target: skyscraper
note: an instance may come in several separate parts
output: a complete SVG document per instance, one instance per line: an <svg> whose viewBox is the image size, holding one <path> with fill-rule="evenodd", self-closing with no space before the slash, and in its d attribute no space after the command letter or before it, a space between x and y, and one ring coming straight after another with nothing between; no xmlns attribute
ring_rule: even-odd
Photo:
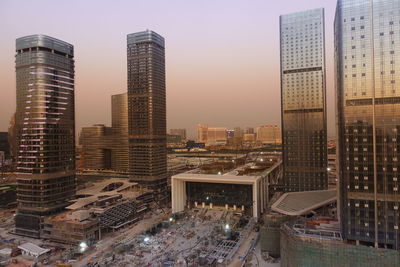
<svg viewBox="0 0 400 267"><path fill-rule="evenodd" d="M134 33L127 36L128 75L128 121L129 143L129 171L132 179L150 188L157 189L165 189L166 185L167 171L166 134L166 98L165 75L165 53L164 38L152 31L146 29L146 31Z"/></svg>
<svg viewBox="0 0 400 267"><path fill-rule="evenodd" d="M82 146L83 168L88 169L110 169L124 172L128 171L129 152L128 145L128 112L127 93L112 95L111 99L112 121L112 128L101 124L94 125L90 127L83 127L80 136L80 141Z"/></svg>
<svg viewBox="0 0 400 267"><path fill-rule="evenodd" d="M60 40L44 35L32 35L16 39L16 97L17 101L16 112L17 169L17 190L18 210L15 219L16 233L33 237L40 237L41 225L44 216L49 215L61 210L68 205L67 201L74 196L76 183L75 174L75 125L74 102L74 51L72 45Z"/></svg>
<svg viewBox="0 0 400 267"><path fill-rule="evenodd" d="M286 191L298 191L327 189L327 141L325 65L324 14L324 9L314 9L280 16L280 40L281 62L281 88L283 155L284 183Z"/></svg>
<svg viewBox="0 0 400 267"><path fill-rule="evenodd" d="M338 0L335 19L335 53L338 132L338 145L340 205L340 216L342 235L344 239L378 247L400 248L399 186L400 112L400 1L396 0Z"/></svg>

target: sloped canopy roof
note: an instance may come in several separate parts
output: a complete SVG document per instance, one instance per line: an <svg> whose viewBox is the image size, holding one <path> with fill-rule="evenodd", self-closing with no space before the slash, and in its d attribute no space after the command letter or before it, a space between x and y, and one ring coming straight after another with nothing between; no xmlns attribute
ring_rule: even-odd
<svg viewBox="0 0 400 267"><path fill-rule="evenodd" d="M335 202L337 199L337 192L335 188L331 190L320 190L312 191L292 192L283 194L271 207L272 210L286 215L295 216L303 215L308 213L315 209L319 208L325 205Z"/></svg>

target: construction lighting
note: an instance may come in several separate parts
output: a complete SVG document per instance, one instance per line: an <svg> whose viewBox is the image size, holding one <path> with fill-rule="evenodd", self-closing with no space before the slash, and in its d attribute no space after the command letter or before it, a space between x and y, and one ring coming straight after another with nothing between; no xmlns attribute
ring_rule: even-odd
<svg viewBox="0 0 400 267"><path fill-rule="evenodd" d="M84 252L88 247L86 243L87 242L82 242L79 244L80 252Z"/></svg>
<svg viewBox="0 0 400 267"><path fill-rule="evenodd" d="M170 216L169 221L172 222L173 220L172 216L171 218Z"/></svg>
<svg viewBox="0 0 400 267"><path fill-rule="evenodd" d="M222 174L220 170L218 173L218 175L221 175Z"/></svg>
<svg viewBox="0 0 400 267"><path fill-rule="evenodd" d="M150 238L149 237L145 237L144 240L144 242L146 242L150 241Z"/></svg>
<svg viewBox="0 0 400 267"><path fill-rule="evenodd" d="M328 166L327 171L331 171L331 168L329 167Z"/></svg>
<svg viewBox="0 0 400 267"><path fill-rule="evenodd" d="M207 195L206 200L209 200L209 197Z"/></svg>
<svg viewBox="0 0 400 267"><path fill-rule="evenodd" d="M229 230L230 228L229 224L226 224L225 227L226 230Z"/></svg>

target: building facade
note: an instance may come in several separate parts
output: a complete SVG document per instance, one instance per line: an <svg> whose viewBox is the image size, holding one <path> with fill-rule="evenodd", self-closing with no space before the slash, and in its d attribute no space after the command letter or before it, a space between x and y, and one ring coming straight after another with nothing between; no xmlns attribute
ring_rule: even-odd
<svg viewBox="0 0 400 267"><path fill-rule="evenodd" d="M261 126L257 128L257 140L265 144L278 144L282 143L281 134L281 130L279 126L275 125L264 125L266 126Z"/></svg>
<svg viewBox="0 0 400 267"><path fill-rule="evenodd" d="M40 237L43 217L58 212L68 205L67 201L74 196L76 183L75 174L75 133L74 78L74 51L72 45L60 40L44 35L32 35L16 39L16 117L17 169L17 192L18 210L15 218L16 234L34 237Z"/></svg>
<svg viewBox="0 0 400 267"><path fill-rule="evenodd" d="M335 19L335 52L338 140L337 150L339 164L340 216L343 239L377 247L400 249L400 222L399 209L400 201L399 190L400 108L400 67L399 63L400 51L400 2L396 0L374 0L368 1L338 0Z"/></svg>
<svg viewBox="0 0 400 267"><path fill-rule="evenodd" d="M165 51L164 38L158 34L149 30L148 30L127 35L128 79L128 122L129 144L129 171L132 179L142 184L155 189L166 189L167 169L166 132L166 97L165 74Z"/></svg>
<svg viewBox="0 0 400 267"><path fill-rule="evenodd" d="M186 129L170 129L170 134L172 135L176 135L180 136L182 140L186 140L187 139L186 134Z"/></svg>
<svg viewBox="0 0 400 267"><path fill-rule="evenodd" d="M327 189L327 143L326 102L325 61L324 16L324 9L314 9L280 16L281 85L283 154L284 174L284 183L286 191L298 191Z"/></svg>
<svg viewBox="0 0 400 267"><path fill-rule="evenodd" d="M208 125L202 124L198 124L197 127L197 142L206 143L208 138Z"/></svg>
<svg viewBox="0 0 400 267"><path fill-rule="evenodd" d="M128 147L128 122L127 93L112 95L111 99L112 121L112 127L108 127L104 125L99 124L88 127L83 127L80 136L80 143L82 146L83 168L86 169L111 170L123 172L128 172L128 155L129 151Z"/></svg>
<svg viewBox="0 0 400 267"><path fill-rule="evenodd" d="M227 143L227 128L221 127L208 127L207 134L207 143L206 141L207 146L222 145L226 145Z"/></svg>

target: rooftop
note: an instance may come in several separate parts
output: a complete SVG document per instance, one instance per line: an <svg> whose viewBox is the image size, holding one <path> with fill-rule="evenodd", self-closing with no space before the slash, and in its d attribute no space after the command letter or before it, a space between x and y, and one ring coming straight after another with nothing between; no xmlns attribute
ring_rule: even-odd
<svg viewBox="0 0 400 267"><path fill-rule="evenodd" d="M91 204L97 201L108 197L120 195L128 195L134 197L139 194L136 192L129 192L128 189L135 187L138 183L131 182L126 178L110 178L112 179L107 179L100 182L95 183L87 188L77 191L77 195L78 199L74 200L76 202L65 208L72 210L79 209Z"/></svg>
<svg viewBox="0 0 400 267"><path fill-rule="evenodd" d="M303 215L308 213L315 209L331 203L336 202L337 198L337 192L335 188L331 190L318 190L314 191L292 192L283 194L271 207L272 210L286 215L295 216Z"/></svg>

